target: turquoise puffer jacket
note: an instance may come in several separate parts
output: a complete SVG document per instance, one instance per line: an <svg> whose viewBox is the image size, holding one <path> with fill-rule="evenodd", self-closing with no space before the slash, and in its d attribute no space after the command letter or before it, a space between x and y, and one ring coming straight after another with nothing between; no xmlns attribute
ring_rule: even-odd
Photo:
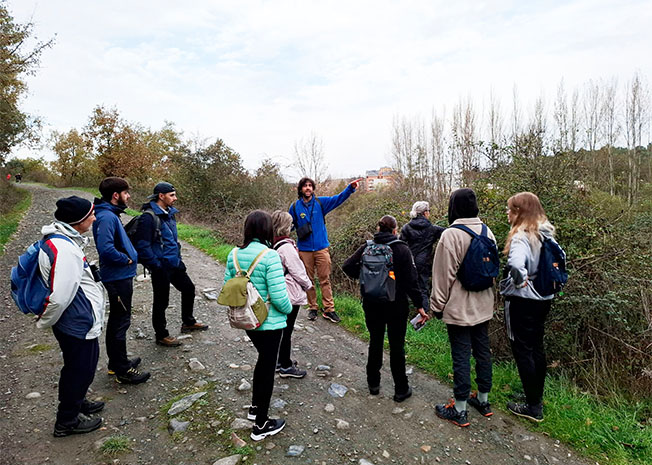
<svg viewBox="0 0 652 465"><path fill-rule="evenodd" d="M278 253L271 249L259 262L250 277L252 283L258 291L264 301L270 301L268 317L257 330L272 330L285 328L287 316L292 310L292 306L288 296L282 264ZM268 248L256 240L243 249L238 249L238 261L241 269L246 271L257 255ZM233 262L233 249L228 255L224 281L225 283L236 275L236 269Z"/></svg>

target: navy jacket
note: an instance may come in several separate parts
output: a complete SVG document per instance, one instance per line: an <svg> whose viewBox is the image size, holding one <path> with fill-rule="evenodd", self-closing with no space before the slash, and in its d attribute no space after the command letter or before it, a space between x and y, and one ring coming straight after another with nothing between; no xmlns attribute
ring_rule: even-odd
<svg viewBox="0 0 652 465"><path fill-rule="evenodd" d="M319 202L316 201L314 194L308 203L305 203L302 198L294 202L290 205L289 212L293 218L294 224L297 229L309 222L312 226L312 232L306 239L297 241L297 246L300 251L318 251L329 247L328 237L325 222L325 215L343 203L356 190L349 184L341 193L335 196L319 196Z"/></svg>
<svg viewBox="0 0 652 465"><path fill-rule="evenodd" d="M100 261L100 275L103 282L109 282L132 278L136 275L138 255L126 233L120 219L120 214L124 212L124 207L116 206L97 197L94 202L96 220L93 224L93 234ZM131 258L133 264L127 265Z"/></svg>
<svg viewBox="0 0 652 465"><path fill-rule="evenodd" d="M139 220L135 237L139 263L141 263L149 269L172 268L176 268L180 266L181 262L180 245L178 241L177 228L175 217L178 210L171 206L166 213L156 202L152 201L143 205L141 209L151 208L160 220L160 237L156 231L156 223L150 214L143 214Z"/></svg>

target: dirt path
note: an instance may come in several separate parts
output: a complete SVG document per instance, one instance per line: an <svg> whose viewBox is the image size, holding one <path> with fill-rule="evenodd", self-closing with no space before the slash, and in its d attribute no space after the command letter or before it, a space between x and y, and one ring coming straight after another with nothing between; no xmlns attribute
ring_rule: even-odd
<svg viewBox="0 0 652 465"><path fill-rule="evenodd" d="M57 379L62 362L56 341L50 331L37 330L30 318L20 314L9 297L9 269L28 244L38 239L41 225L51 222L55 199L74 192L27 186L33 193L33 203L0 261L1 288L0 337L0 464L210 464L232 453L226 449L233 418L247 416L243 407L250 402L250 390L238 391L242 379L250 381L257 354L243 332L229 327L223 309L202 296L202 289L220 287L224 268L195 248L184 244L183 256L197 289L196 317L212 326L209 331L186 340L182 348L172 349L155 346L150 321L151 283L135 282L134 309L128 344L130 352L143 358L142 368L151 372L153 377L143 386L118 385L106 372L106 358L102 340L102 353L90 397L106 400L104 429L87 435L56 439L51 436L57 400ZM244 463L271 464L311 463L316 464L372 463L377 464L461 464L484 465L511 464L589 464L550 438L526 430L520 422L499 413L488 420L471 411L471 427L462 429L439 420L434 413L434 404L451 395L450 388L415 369L410 378L415 396L400 405L393 402L390 371L384 370L380 397L369 397L365 380L366 344L335 325L323 320L308 323L302 310L293 339L294 355L303 367L310 366L308 376L302 380L277 379L272 400L278 402L270 414L287 418L287 427L280 434L256 444L248 438L249 429L237 432L257 452ZM202 390L208 393L189 410L176 417L191 421L188 431L170 436L165 406L182 395ZM98 449L104 438L121 435L130 439L131 451L111 458ZM172 291L168 316L170 333L177 335L180 324L180 301L178 292ZM344 398L333 398L327 391L334 381L349 388ZM207 369L194 372L189 368L189 360L196 357ZM302 446L304 450L299 457L286 457L290 445ZM326 378L317 376L315 369L318 365L332 367ZM41 397L30 399L25 396L38 391ZM93 247L88 247L88 256L97 256ZM335 407L333 412L324 410L328 403ZM89 198L89 193L74 193Z"/></svg>

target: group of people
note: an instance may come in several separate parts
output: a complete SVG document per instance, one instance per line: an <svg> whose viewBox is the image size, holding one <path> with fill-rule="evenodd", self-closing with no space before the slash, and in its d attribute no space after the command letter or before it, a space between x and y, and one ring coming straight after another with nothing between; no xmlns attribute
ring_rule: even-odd
<svg viewBox="0 0 652 465"><path fill-rule="evenodd" d="M99 188L101 198L96 198L94 202L75 196L60 199L56 202L55 221L41 229L44 239L38 257L40 272L50 292L36 326L42 328L51 327L63 355L64 365L61 371L58 390L59 402L53 436L59 437L90 432L102 426L102 418L89 416L104 409L104 402L86 399L86 394L93 380L99 358L99 337L104 325L105 305L104 288L109 300L109 315L106 327L106 348L108 359L108 375L115 375L117 383L140 385L150 379L150 373L138 370L141 357L127 357L127 332L131 323L133 283L138 263L142 263L151 273L153 296L152 320L157 344L167 347L177 347L182 343L168 333L165 312L169 302L170 285L176 286L182 297L182 332L207 330L208 326L195 320L193 314L195 289L181 258L173 204L176 200L175 188L169 183L158 183L144 205L132 238L128 236L120 218L130 198L128 182L118 177L108 177L101 182ZM99 257L99 267L88 262L84 250L89 238L82 236L91 229Z"/></svg>
<svg viewBox="0 0 652 465"><path fill-rule="evenodd" d="M89 416L104 409L104 403L85 399L98 363L100 335L104 318L104 288L108 296L110 310L106 333L108 372L123 384L145 383L151 374L138 370L141 357L127 358L126 336L131 320L131 305L137 262L150 270L153 292L152 322L157 344L172 348L182 343L168 332L165 315L171 284L181 292L182 333L209 329L193 317L195 289L182 260L175 218L176 189L170 183L157 183L134 227L125 229L120 219L130 197L126 180L111 176L100 183L101 197L92 202L75 196L58 200L54 223L43 227L44 244L39 253L39 270L52 291L37 326L52 328L65 358L59 384L59 404L54 431L56 437L89 432L101 427L102 419ZM490 229L481 221L475 192L464 187L451 193L448 210L449 229L431 224L428 202L415 202L410 221L399 231L397 219L387 214L380 219L372 242L391 248L391 276L397 288L392 300L379 301L363 296L362 304L370 337L366 373L370 395L380 394L384 336L387 330L395 402L403 402L413 394L405 369L405 340L411 301L418 314L415 324L422 325L435 315L447 325L453 363L454 399L436 406L435 414L462 427L468 426L468 405L491 417L492 367L488 328L494 310L494 286L480 291L465 290L457 273L475 234L482 234L497 242ZM338 196L315 196L316 182L304 177L297 185L297 200L285 211L253 211L245 218L242 244L232 250L227 259L224 283L245 271L269 310L258 328L246 331L259 355L253 373L252 401L247 417L254 422L250 438L257 441L282 431L286 421L267 416L276 372L280 377L301 379L307 374L291 356L291 337L300 307L307 304L309 321L317 318L319 311L314 283L316 273L322 293L322 317L334 323L341 321L335 310L330 282L331 262L325 216L355 193L360 180L353 181ZM542 329L554 295L539 295L534 286L542 241L555 233L537 196L525 191L509 198L506 216L511 228L504 249L509 267L499 287L505 298L505 317L508 335L526 396L526 403L509 403L507 407L513 413L539 422L543 419L542 399L546 368ZM370 244L365 242L341 267L354 280L360 276L363 255ZM99 275L82 250L88 239L81 234L92 229L99 256ZM471 393L470 356L475 358L478 392ZM296 243L289 235L296 230Z"/></svg>

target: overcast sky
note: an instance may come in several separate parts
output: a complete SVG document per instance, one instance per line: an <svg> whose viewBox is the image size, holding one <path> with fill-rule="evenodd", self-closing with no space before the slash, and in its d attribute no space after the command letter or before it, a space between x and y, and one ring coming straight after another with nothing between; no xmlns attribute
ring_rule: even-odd
<svg viewBox="0 0 652 465"><path fill-rule="evenodd" d="M57 35L54 47L44 52L39 72L28 80L30 91L23 108L44 118L47 131L82 127L97 104L116 108L125 119L156 129L171 120L188 136L197 134L210 139L220 138L241 155L247 168L255 168L263 158L291 161L294 143L314 131L323 140L330 173L334 176L356 175L389 163L392 121L395 116L428 116L433 109L450 108L462 97L472 97L479 107L492 88L508 109L515 83L525 105L544 92L551 103L562 76L568 89L589 79L617 77L623 85L637 71L648 80L652 75L652 5L646 0L512 1L442 1L438 0L366 1L246 1L190 0L185 2L162 0L9 0L8 5L17 22L33 21L40 40ZM30 155L23 148L16 155Z"/></svg>

